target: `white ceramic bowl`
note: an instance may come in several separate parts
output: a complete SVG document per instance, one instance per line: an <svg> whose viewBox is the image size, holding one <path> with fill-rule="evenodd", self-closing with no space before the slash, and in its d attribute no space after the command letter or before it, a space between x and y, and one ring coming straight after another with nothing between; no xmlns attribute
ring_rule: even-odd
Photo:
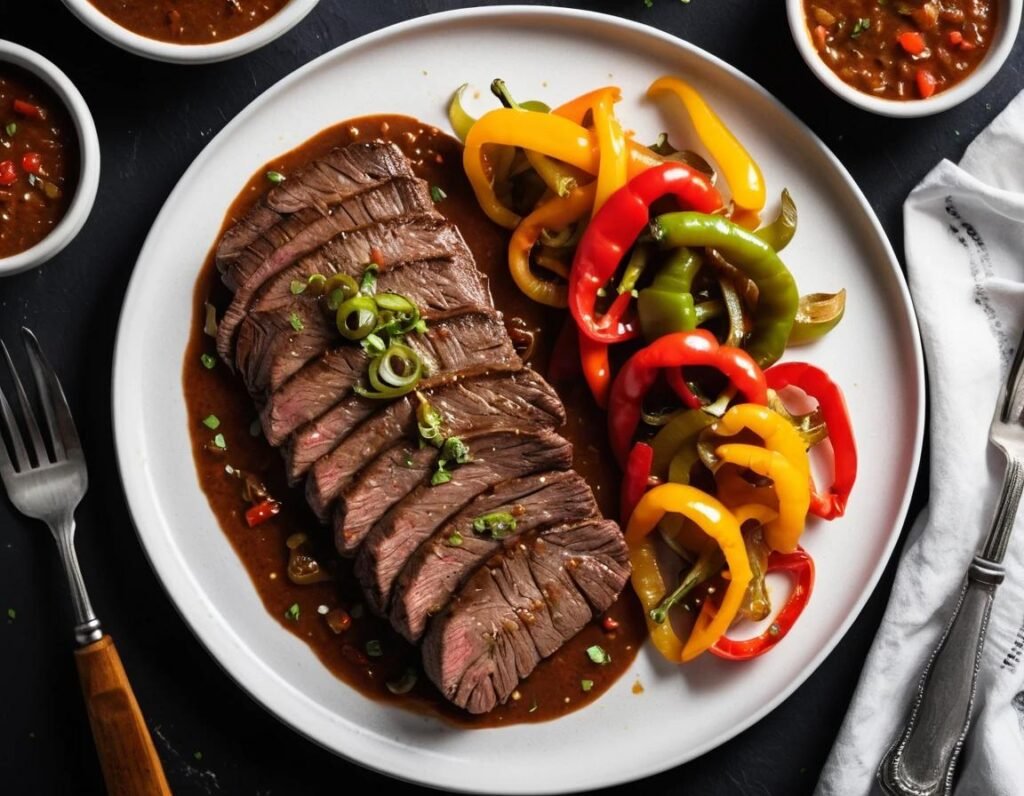
<svg viewBox="0 0 1024 796"><path fill-rule="evenodd" d="M1020 26L1023 0L996 0L999 16L994 38L984 59L968 77L947 91L938 92L928 99L895 100L876 97L859 90L841 80L824 62L814 46L806 19L803 0L785 0L790 29L798 50L808 65L822 83L836 94L851 104L880 115L905 118L932 115L949 109L968 99L978 92L992 79L1002 66L1011 51Z"/></svg>
<svg viewBox="0 0 1024 796"><path fill-rule="evenodd" d="M0 258L0 276L7 276L39 266L60 252L80 231L92 209L98 188L100 169L100 148L95 124L84 98L66 75L48 59L26 48L8 41L0 40L0 63L10 63L32 73L50 87L67 110L74 124L79 149L80 167L74 195L64 216L47 236L30 248L12 256Z"/></svg>
<svg viewBox="0 0 1024 796"><path fill-rule="evenodd" d="M63 0L64 4L87 26L111 43L137 55L160 61L188 64L210 63L231 59L260 48L284 34L303 19L317 4L320 0L291 0L276 14L257 27L239 36L209 44L178 44L145 37L128 30L104 14L88 0Z"/></svg>

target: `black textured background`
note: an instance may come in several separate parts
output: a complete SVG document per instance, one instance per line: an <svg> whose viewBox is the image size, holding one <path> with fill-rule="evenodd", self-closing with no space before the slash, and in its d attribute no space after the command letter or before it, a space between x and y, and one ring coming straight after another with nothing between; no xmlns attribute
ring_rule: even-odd
<svg viewBox="0 0 1024 796"><path fill-rule="evenodd" d="M143 556L125 506L115 466L110 413L111 359L120 304L138 252L161 204L183 171L216 132L259 93L307 61L346 41L404 19L475 3L380 0L326 0L288 35L257 52L229 63L186 68L141 60L104 42L78 23L58 0L0 0L0 36L33 48L56 62L77 84L93 110L102 144L103 170L96 207L80 236L46 268L0 281L0 336L14 342L20 325L34 327L60 372L84 437L93 488L78 513L78 551L96 610L117 643L176 794L303 794L322 789L353 793L395 784L337 758L287 730L239 690L200 647L165 596ZM1024 52L1018 45L1000 74L975 99L938 117L901 121L872 116L849 107L822 87L805 67L793 45L780 0L655 0L650 9L640 0L570 4L625 17L669 31L723 58L760 82L820 135L852 173L877 212L897 252L902 255L901 205L908 191L942 158L958 159L966 145L1023 86ZM27 522L0 499L0 794L101 794L102 783L79 693L71 652L69 610L53 545L44 527ZM794 695L760 723L718 749L674 771L617 789L616 793L766 794L784 796L810 792L836 733L884 606L892 575L891 565L864 612L836 650ZM914 506L923 504L924 482L919 483Z"/></svg>

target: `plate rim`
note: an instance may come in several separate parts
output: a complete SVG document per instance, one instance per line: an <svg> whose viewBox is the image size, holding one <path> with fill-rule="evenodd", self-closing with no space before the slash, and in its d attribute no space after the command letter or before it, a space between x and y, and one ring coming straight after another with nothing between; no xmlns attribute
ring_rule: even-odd
<svg viewBox="0 0 1024 796"><path fill-rule="evenodd" d="M740 734L770 713L802 686L842 641L876 589L905 525L922 458L927 398L923 351L918 321L905 276L891 243L875 212L848 170L812 129L758 82L707 50L657 28L609 14L580 9L522 5L504 5L457 9L416 17L365 34L330 49L302 65L262 91L209 140L175 184L150 227L127 286L118 323L112 370L112 426L118 470L130 515L146 559L178 614L211 658L251 699L294 732L349 762L402 781L460 792L480 792L479 786L436 778L405 776L328 743L287 715L282 705L294 701L262 692L248 680L266 664L255 656L221 658L226 651L210 631L187 614L183 604L202 605L182 587L195 581L189 569L178 572L181 582L163 576L164 568L177 560L175 548L152 551L136 517L144 515L137 475L132 475L129 445L131 428L121 428L119 407L130 384L121 360L127 359L129 309L143 279L139 265L148 257L161 227L168 223L167 208L199 169L213 145L239 127L269 98L286 90L329 59L342 58L350 51L376 44L380 40L404 35L415 30L475 21L485 25L503 17L516 22L535 20L593 23L645 35L711 64L773 104L814 142L863 212L894 275L893 283L907 318L909 339L896 349L912 360L916 413L908 481L896 511L894 524L876 563L853 606L819 650L780 691L740 721L688 750L686 754L640 772L628 771L598 784L586 782L543 788L535 786L491 787L487 793L575 793L594 787L610 787L667 771L705 754ZM155 553L172 556L171 561L157 560Z"/></svg>

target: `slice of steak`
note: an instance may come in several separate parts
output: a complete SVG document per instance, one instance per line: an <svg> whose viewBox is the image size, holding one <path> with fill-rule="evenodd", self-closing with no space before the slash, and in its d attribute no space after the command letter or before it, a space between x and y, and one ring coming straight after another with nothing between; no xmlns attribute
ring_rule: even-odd
<svg viewBox="0 0 1024 796"><path fill-rule="evenodd" d="M453 509L457 509L481 490L473 490L477 475L486 467L473 467L461 478L457 477L458 471L470 466L466 464L454 469L452 481L435 487L428 485L437 459L431 459L428 472L418 479L403 479L404 490L382 491L377 488L377 474L380 470L379 460L406 462L415 453L432 447L420 448L418 443L401 443L384 454L359 473L338 499L333 518L335 547L344 555L352 555L373 528L389 510L420 486L434 490L434 499L457 504ZM488 468L500 457L504 461L493 466L506 466L511 473L520 470L536 460L546 469L563 469L571 464L572 445L549 429L523 431L507 427L485 429L465 434L462 438L474 458L480 458ZM472 492L458 502L468 491Z"/></svg>
<svg viewBox="0 0 1024 796"><path fill-rule="evenodd" d="M359 427L353 430L351 403L361 399L351 395L321 418L304 427L290 439L283 450L289 479L294 480L309 470L317 460L326 457L319 470L320 478L331 478L336 492L343 489L362 466L384 450L417 433L415 414L419 401L415 395L407 395L389 404ZM473 427L495 424L499 418L514 422L518 418L532 427L561 425L564 421L564 408L552 388L531 369L525 368L516 372L473 377L473 370L447 371L422 382L418 392L426 397L445 420L448 433L458 435Z"/></svg>
<svg viewBox="0 0 1024 796"><path fill-rule="evenodd" d="M441 315L429 322L426 334L409 334L404 340L424 361L426 380L432 380L443 375L487 369L498 371L518 370L522 365L505 330L502 315L488 308L469 308ZM360 347L349 345L329 350L317 359L309 363L279 389L268 396L261 412L261 422L268 441L278 446L300 426L323 416L350 393L353 385L366 371L368 360ZM330 419L324 418L318 433L326 433Z"/></svg>
<svg viewBox="0 0 1024 796"><path fill-rule="evenodd" d="M396 146L390 143L375 141L333 150L321 160L313 161L294 172L283 182L274 188L223 235L216 252L216 261L222 273L229 271L232 264L248 246L281 220L283 214L294 213L304 209L315 209L324 215L330 206L380 183L399 176L413 177L411 165ZM238 288L232 273L227 284L233 290Z"/></svg>
<svg viewBox="0 0 1024 796"><path fill-rule="evenodd" d="M543 471L566 469L572 466L572 446L567 440L551 431L526 432L516 425L515 429L474 438L470 445L472 459L454 470L450 481L440 485L422 484L393 507L367 534L359 550L355 570L369 605L377 614L385 614L389 606L393 584L411 556L437 529L479 495L501 482Z"/></svg>
<svg viewBox="0 0 1024 796"><path fill-rule="evenodd" d="M253 307L239 326L235 348L236 365L253 396L278 389L286 379L329 348L347 344L336 330L335 318L316 297L306 294L292 295L289 287L289 297L270 308ZM448 315L465 307L490 307L490 295L475 268L460 258L458 265L450 259L396 264L393 268L380 273L377 283L378 292L399 293L415 303L427 321ZM365 266L360 264L358 272L361 277Z"/></svg>
<svg viewBox="0 0 1024 796"><path fill-rule="evenodd" d="M543 530L535 535L519 538L491 559L468 580L442 613L434 618L424 638L422 650L425 673L450 701L474 714L484 713L505 702L520 680L530 675L540 661L554 653L597 615L608 608L626 584L630 572L627 548L618 526L613 521L596 519Z"/></svg>
<svg viewBox="0 0 1024 796"><path fill-rule="evenodd" d="M267 281L286 270L302 257L315 251L333 238L345 232L398 217L426 214L440 218L433 206L424 206L422 185L419 191L395 192L393 186L378 186L370 189L371 196L377 196L381 201L370 201L366 196L355 196L335 206L325 215L316 210L305 209L284 217L281 222L265 232L234 260L224 276L225 285L236 287L234 296L219 325L217 343L219 352L228 364L236 329L259 291ZM370 215L374 209L380 217Z"/></svg>
<svg viewBox="0 0 1024 796"><path fill-rule="evenodd" d="M599 510L589 485L574 471L547 471L501 483L475 499L447 523L441 525L407 562L393 588L390 615L391 625L414 644L421 637L429 619L445 607L453 594L478 566L501 548L504 541L548 527L598 516ZM497 533L474 530L474 519L502 512L514 518L516 527Z"/></svg>

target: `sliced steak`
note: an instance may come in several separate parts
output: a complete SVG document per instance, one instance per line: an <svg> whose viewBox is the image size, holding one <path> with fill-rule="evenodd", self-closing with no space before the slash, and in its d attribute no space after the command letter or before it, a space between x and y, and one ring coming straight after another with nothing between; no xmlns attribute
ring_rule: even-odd
<svg viewBox="0 0 1024 796"><path fill-rule="evenodd" d="M525 368L516 372L471 378L473 370L447 371L422 382L418 392L426 396L445 420L448 433L458 435L474 427L493 426L499 421L508 426L518 420L526 427L555 427L564 423L564 409L554 390L531 369ZM389 404L358 428L353 429L351 403L361 399L354 396L345 399L320 419L304 427L289 440L284 450L287 474L292 481L306 472L322 456L324 464L318 464L318 477L332 481L334 492L340 492L364 464L402 439L416 434L415 410L419 402L415 395L408 395ZM456 383L443 383L442 379L449 380L457 376ZM432 389L431 384L443 384Z"/></svg>
<svg viewBox="0 0 1024 796"><path fill-rule="evenodd" d="M455 469L449 482L438 486L423 483L393 507L369 532L359 550L355 570L371 610L384 615L389 608L392 586L410 557L438 528L480 494L503 481L547 470L568 469L572 463L572 445L552 431L521 432L518 427L513 431L504 431L476 438L471 444L472 460Z"/></svg>
<svg viewBox="0 0 1024 796"><path fill-rule="evenodd" d="M450 701L474 714L485 713L508 698L520 680L530 675L540 661L551 655L615 600L629 577L628 550L616 523L600 519L543 530L534 536L521 537L490 560L470 578L442 614L434 618L425 636L422 651L425 672Z"/></svg>
<svg viewBox="0 0 1024 796"><path fill-rule="evenodd" d="M589 485L574 471L548 471L506 481L476 498L448 522L440 526L408 561L394 585L391 600L390 620L393 627L414 643L422 636L429 619L445 607L452 595L478 566L501 548L503 542L487 532L474 531L474 520L486 514L507 513L515 519L517 525L509 532L506 540L552 526L599 516L599 510Z"/></svg>
<svg viewBox="0 0 1024 796"><path fill-rule="evenodd" d="M336 330L334 317L316 297L303 294L295 297L289 289L289 299L266 309L253 307L239 326L235 349L236 364L252 395L259 395L265 390L276 390L304 365L334 346L347 344ZM399 293L415 303L426 321L448 316L454 311L471 307L490 307L490 295L475 269L447 260L429 261L440 266L433 271L423 262L401 264L379 275L377 291ZM357 268L360 274L365 266Z"/></svg>
<svg viewBox="0 0 1024 796"><path fill-rule="evenodd" d="M266 282L291 266L298 260L342 233L397 216L426 213L440 217L432 206L424 208L418 199L409 205L383 200L370 202L364 197L354 197L334 207L325 215L316 210L305 209L283 218L281 222L265 232L231 263L231 267L224 275L225 284L237 286L234 296L219 325L217 342L218 352L229 365L235 332L257 294ZM391 193L390 187L372 189L382 194ZM375 209L383 215L379 218L370 217L369 212ZM417 197L421 192L409 192L408 197ZM365 264L369 258L360 261ZM399 193L400 198L407 195Z"/></svg>
<svg viewBox="0 0 1024 796"><path fill-rule="evenodd" d="M315 209L324 215L330 206L380 183L399 176L413 177L411 165L394 144L376 141L336 149L320 160L312 162L291 174L287 180L269 191L266 196L224 234L217 248L216 261L230 289L235 290L244 279L236 280L232 265L247 247L254 243L262 234L280 221L283 214L294 213L304 209Z"/></svg>
<svg viewBox="0 0 1024 796"><path fill-rule="evenodd" d="M488 478L487 473L501 471L508 473L507 478L543 469L563 469L571 465L572 445L549 429L521 431L517 428L492 428L465 434L462 438L469 448L474 461L455 468L448 483L431 486L429 476L434 471L432 459L430 472L418 480L403 479L404 491L381 492L377 486L378 460L360 473L338 500L333 517L335 547L344 555L352 555L378 522L393 508L420 486L432 492L431 496L421 495L413 500L432 512L440 512L444 506L452 506L449 515L487 486L478 487L481 480ZM378 459L407 462L412 453L422 451L418 443L401 443ZM439 521L448 518L446 513Z"/></svg>
<svg viewBox="0 0 1024 796"><path fill-rule="evenodd" d="M266 437L271 444L278 445L303 424L321 418L319 433L327 434L330 427L336 427L330 419L322 416L350 393L353 385L365 372L368 360L360 347L349 345L329 350L316 360L309 363L279 389L269 395L261 411L261 421ZM518 370L522 366L505 329L501 314L489 309L480 308L457 311L434 318L424 335L408 335L404 341L419 354L425 365L427 379L434 379L446 374L488 369L501 370Z"/></svg>

